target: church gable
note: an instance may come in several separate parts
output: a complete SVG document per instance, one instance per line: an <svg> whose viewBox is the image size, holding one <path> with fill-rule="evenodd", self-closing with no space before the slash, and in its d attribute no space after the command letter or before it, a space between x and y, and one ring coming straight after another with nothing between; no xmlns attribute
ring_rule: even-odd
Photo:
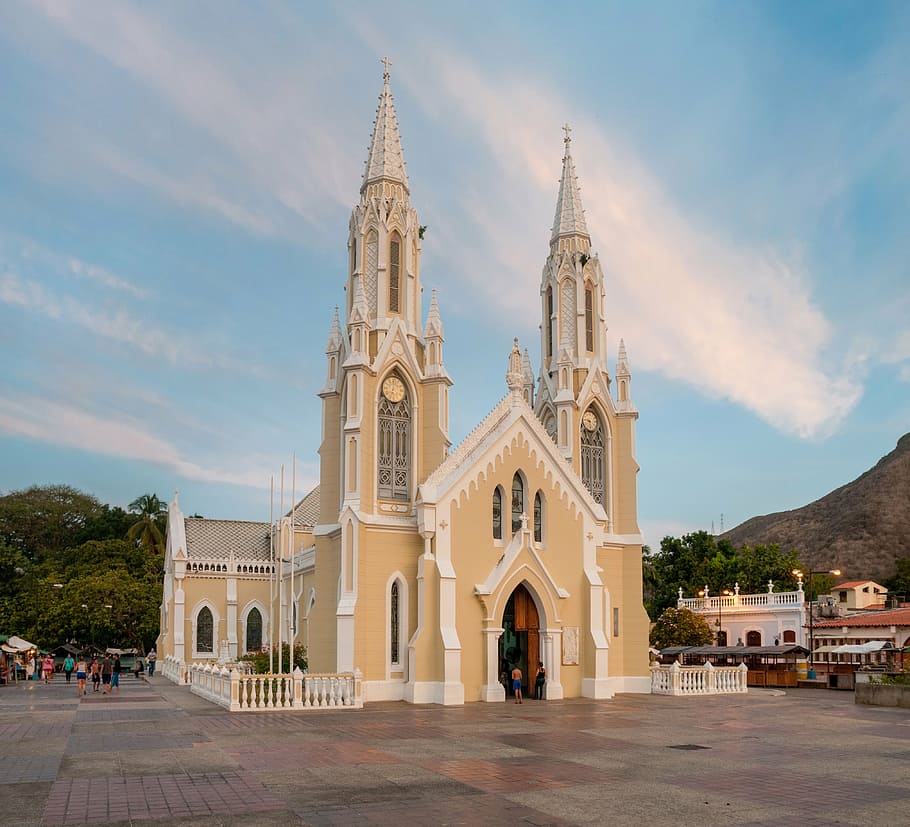
<svg viewBox="0 0 910 827"><path fill-rule="evenodd" d="M602 506L596 503L572 467L559 453L543 426L525 401L510 394L503 398L491 412L452 454L433 473L421 487L421 498L424 505L440 503L450 499L456 499L476 488L494 474L507 455L517 450L526 450L530 461L530 467L538 471L554 493L556 501L566 504L575 513L583 510L591 521L604 523L607 516Z"/></svg>

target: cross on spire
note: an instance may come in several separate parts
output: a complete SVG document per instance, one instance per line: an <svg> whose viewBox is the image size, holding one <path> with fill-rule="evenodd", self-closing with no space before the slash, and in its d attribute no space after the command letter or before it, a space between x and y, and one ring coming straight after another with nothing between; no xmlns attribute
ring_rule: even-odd
<svg viewBox="0 0 910 827"><path fill-rule="evenodd" d="M389 76L389 68L392 64L392 60L388 56L384 56L380 61L384 66L384 76L387 77Z"/></svg>
<svg viewBox="0 0 910 827"><path fill-rule="evenodd" d="M564 143L568 144L571 140L570 133L572 129L567 122L562 128L565 133Z"/></svg>

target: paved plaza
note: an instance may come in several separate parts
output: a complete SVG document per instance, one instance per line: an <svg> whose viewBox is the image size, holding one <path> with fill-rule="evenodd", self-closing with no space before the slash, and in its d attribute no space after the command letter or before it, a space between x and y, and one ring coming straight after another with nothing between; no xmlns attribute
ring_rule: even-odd
<svg viewBox="0 0 910 827"><path fill-rule="evenodd" d="M748 695L683 698L625 695L604 703L584 700L467 705L459 708L416 707L400 703L372 704L362 710L230 714L157 676L151 683L127 677L120 696L76 698L76 688L58 677L51 683L0 687L0 825L85 825L152 823L188 825L501 824L726 825L903 825L910 820L910 711L856 706L851 692L751 690Z"/></svg>

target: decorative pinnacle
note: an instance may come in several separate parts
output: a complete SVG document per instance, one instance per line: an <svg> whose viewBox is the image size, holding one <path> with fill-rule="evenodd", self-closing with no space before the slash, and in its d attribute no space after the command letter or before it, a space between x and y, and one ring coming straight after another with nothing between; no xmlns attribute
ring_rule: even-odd
<svg viewBox="0 0 910 827"><path fill-rule="evenodd" d="M564 143L569 144L571 140L570 134L572 129L567 122L562 128L565 133Z"/></svg>
<svg viewBox="0 0 910 827"><path fill-rule="evenodd" d="M384 66L384 78L387 79L390 77L389 67L392 65L392 60L387 56L384 57L379 60Z"/></svg>

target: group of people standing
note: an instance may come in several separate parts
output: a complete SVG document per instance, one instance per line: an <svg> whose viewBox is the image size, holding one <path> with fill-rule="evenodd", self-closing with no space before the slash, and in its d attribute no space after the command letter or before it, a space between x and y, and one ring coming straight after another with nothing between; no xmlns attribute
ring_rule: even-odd
<svg viewBox="0 0 910 827"><path fill-rule="evenodd" d="M72 676L75 671L79 697L87 694L87 681L91 679L93 691L105 694L120 693L120 677L123 671L120 655L116 653L99 658L94 656L90 660L80 655L76 658L68 653L61 667L67 683L71 683ZM37 682L43 675L44 683L49 683L55 672L54 658L49 653L44 659L35 653L26 663ZM157 658L155 650L151 649L145 659L149 677L153 676ZM135 670L137 676L145 670L141 659L137 659Z"/></svg>
<svg viewBox="0 0 910 827"><path fill-rule="evenodd" d="M506 672L508 664L506 662L501 676L501 680L506 688L511 687L515 699L515 703L519 704L523 703L522 691L523 673L518 664L515 664L510 673ZM543 700L545 691L546 681L546 670L542 661L539 661L535 677L534 688L534 700ZM505 678L508 673L509 678Z"/></svg>
<svg viewBox="0 0 910 827"><path fill-rule="evenodd" d="M97 657L89 662L81 656L75 664L78 691L79 697L87 694L87 681L90 675L94 692L101 692L105 694L119 693L119 683L122 669L119 654L115 654L112 658L106 655L100 663Z"/></svg>

